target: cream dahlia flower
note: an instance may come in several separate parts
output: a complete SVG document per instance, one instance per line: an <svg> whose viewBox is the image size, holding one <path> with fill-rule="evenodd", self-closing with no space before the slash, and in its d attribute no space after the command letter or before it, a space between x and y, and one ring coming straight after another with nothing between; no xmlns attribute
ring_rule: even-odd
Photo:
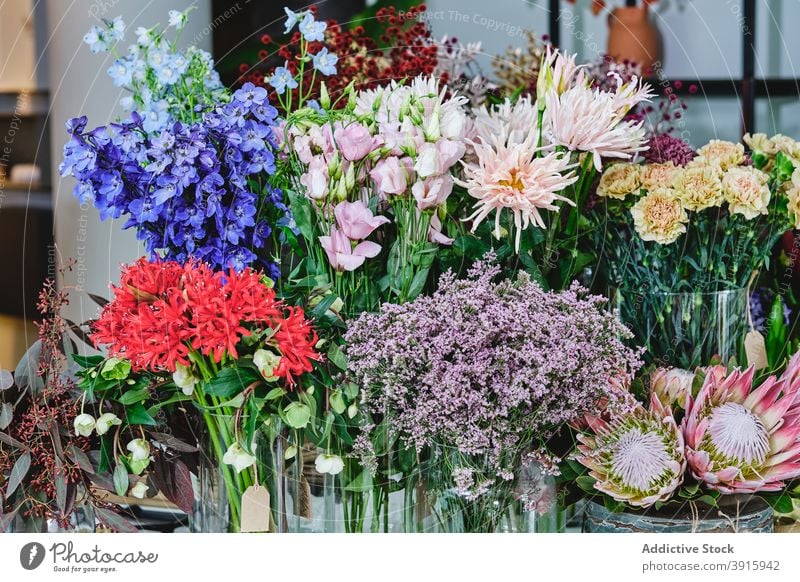
<svg viewBox="0 0 800 582"><path fill-rule="evenodd" d="M721 205L724 200L720 172L717 166L694 166L682 169L676 176L674 182L674 188L685 209L692 211L700 211L704 209Z"/></svg>
<svg viewBox="0 0 800 582"><path fill-rule="evenodd" d="M531 223L541 228L546 227L539 211L544 210L558 211L555 201L560 200L574 206L575 202L557 194L578 180L568 155L556 152L552 152L542 157L536 158L537 149L531 138L521 143L504 144L501 139L496 137L493 143L472 143L477 159L477 163L464 163L465 180L456 179L457 183L466 188L471 196L476 199L475 211L467 220L473 220L473 231L491 212L495 211L495 235L499 237L501 232L501 213L504 208L513 212L516 232L514 248L519 249L521 231Z"/></svg>
<svg viewBox="0 0 800 582"><path fill-rule="evenodd" d="M628 195L635 192L637 193L641 186L640 175L640 166L628 163L616 163L606 168L601 177L597 189L597 196L619 199L623 199Z"/></svg>
<svg viewBox="0 0 800 582"><path fill-rule="evenodd" d="M671 244L682 234L686 232L686 225L688 217L680 201L672 190L662 188L653 190L634 204L631 210L635 229L644 241L654 241L660 244Z"/></svg>
<svg viewBox="0 0 800 582"><path fill-rule="evenodd" d="M600 91L581 86L574 86L560 95L553 90L546 95L546 107L544 115L544 134L551 144L562 146L572 151L588 152L592 155L595 167L598 171L602 171L602 158L630 159L638 152L646 150L648 146L642 121L622 121L626 112L621 112L617 107L616 97L614 93Z"/></svg>
<svg viewBox="0 0 800 582"><path fill-rule="evenodd" d="M731 213L740 214L749 220L754 218L760 214L767 214L771 195L768 184L769 178L767 174L753 167L735 167L727 171L722 179L722 189L725 199L728 203Z"/></svg>
<svg viewBox="0 0 800 582"><path fill-rule="evenodd" d="M649 191L658 188L672 188L676 179L683 169L675 165L672 161L660 163L647 164L641 167L640 175L642 187Z"/></svg>
<svg viewBox="0 0 800 582"><path fill-rule="evenodd" d="M686 444L687 461L694 477L709 487L726 494L780 491L785 487L785 482L800 477L800 382L798 378L799 354L794 355L782 377L771 376L757 388L753 387L754 370L752 366L744 371L738 369L728 374L725 370L713 369L708 373L696 400L690 399L682 426Z"/></svg>
<svg viewBox="0 0 800 582"><path fill-rule="evenodd" d="M637 507L648 507L659 501L666 501L682 483L686 465L683 436L676 423L669 407L662 405L658 398L653 395L649 411L640 405L633 412L615 417L608 421L595 417L588 418L588 422L593 434L579 434L576 460L589 469L589 475L595 479L595 489L615 499Z"/></svg>
<svg viewBox="0 0 800 582"><path fill-rule="evenodd" d="M693 166L708 165L717 165L724 170L743 164L745 160L745 153L743 144L714 139L704 146L697 150L698 156L689 164Z"/></svg>
<svg viewBox="0 0 800 582"><path fill-rule="evenodd" d="M532 103L530 97L525 96L512 103L508 98L501 104L494 105L490 108L483 106L476 111L474 121L475 137L480 139L485 143L492 143L496 135L506 143L522 143L531 136L538 136L538 112L534 103Z"/></svg>

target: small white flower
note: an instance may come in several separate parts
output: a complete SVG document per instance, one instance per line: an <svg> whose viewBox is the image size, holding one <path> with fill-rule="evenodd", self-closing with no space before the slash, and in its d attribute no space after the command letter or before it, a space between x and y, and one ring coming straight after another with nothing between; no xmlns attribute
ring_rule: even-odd
<svg viewBox="0 0 800 582"><path fill-rule="evenodd" d="M150 46L152 43L152 38L150 33L150 29L143 27L139 27L134 31L137 36L137 44L144 46Z"/></svg>
<svg viewBox="0 0 800 582"><path fill-rule="evenodd" d="M236 468L238 474L240 473L245 469L256 464L256 457L248 453L237 443L233 443L224 454L223 458L223 462L227 464L232 465ZM255 443L252 446L254 453L256 448L256 447Z"/></svg>
<svg viewBox="0 0 800 582"><path fill-rule="evenodd" d="M150 447L148 442L143 439L134 439L127 444L127 450L131 452L132 456L132 461L144 461L149 459L150 453Z"/></svg>
<svg viewBox="0 0 800 582"><path fill-rule="evenodd" d="M112 425L117 426L121 425L121 421L115 414L111 413L104 413L97 419L95 428L98 435L102 436L108 432Z"/></svg>
<svg viewBox="0 0 800 582"><path fill-rule="evenodd" d="M75 435L80 436L89 437L95 428L96 424L94 417L87 413L83 413L74 418L74 423Z"/></svg>
<svg viewBox="0 0 800 582"><path fill-rule="evenodd" d="M420 150L414 166L414 169L418 176L423 179L433 175L441 173L439 156L435 144L425 143Z"/></svg>
<svg viewBox="0 0 800 582"><path fill-rule="evenodd" d="M184 395L189 396L193 394L196 384L199 382L199 378L192 373L192 368L178 363L175 371L173 374L173 380L177 387L181 389Z"/></svg>
<svg viewBox="0 0 800 582"><path fill-rule="evenodd" d="M187 13L175 10L170 10L168 13L168 25L174 27L178 30L182 30L187 22Z"/></svg>
<svg viewBox="0 0 800 582"><path fill-rule="evenodd" d="M274 375L274 371L280 363L282 357L269 350L259 349L254 353L253 362L266 381L275 381L279 378Z"/></svg>
<svg viewBox="0 0 800 582"><path fill-rule="evenodd" d="M144 480L140 480L130 489L130 495L136 498L140 499L144 499L148 490L148 487Z"/></svg>
<svg viewBox="0 0 800 582"><path fill-rule="evenodd" d="M318 455L315 460L315 468L318 473L325 474L325 473L333 475L339 474L344 468L343 460L338 455L322 453Z"/></svg>

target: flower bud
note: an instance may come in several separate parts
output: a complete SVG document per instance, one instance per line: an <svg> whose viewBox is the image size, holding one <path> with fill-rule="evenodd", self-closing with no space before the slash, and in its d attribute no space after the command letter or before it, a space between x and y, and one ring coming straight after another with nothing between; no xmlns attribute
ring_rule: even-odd
<svg viewBox="0 0 800 582"><path fill-rule="evenodd" d="M75 418L73 423L76 436L90 437L96 425L94 417L89 414L83 413Z"/></svg>
<svg viewBox="0 0 800 582"><path fill-rule="evenodd" d="M122 421L113 413L104 413L97 419L95 427L97 434L101 436L107 433L112 426L120 426Z"/></svg>

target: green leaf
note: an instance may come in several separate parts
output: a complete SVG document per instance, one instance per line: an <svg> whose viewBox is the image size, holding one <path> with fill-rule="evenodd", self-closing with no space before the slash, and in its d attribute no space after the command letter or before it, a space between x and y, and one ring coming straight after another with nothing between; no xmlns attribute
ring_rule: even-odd
<svg viewBox="0 0 800 582"><path fill-rule="evenodd" d="M7 499L12 495L22 482L29 470L31 465L31 456L29 453L25 453L17 459L10 472L8 480L8 485L6 490L5 497Z"/></svg>
<svg viewBox="0 0 800 582"><path fill-rule="evenodd" d="M334 343L332 343L329 348L327 354L329 360L338 368L342 370L347 370L347 360L344 354L339 346Z"/></svg>
<svg viewBox="0 0 800 582"><path fill-rule="evenodd" d="M277 400L283 397L286 393L285 389L277 387L269 391L264 398L265 401Z"/></svg>
<svg viewBox="0 0 800 582"><path fill-rule="evenodd" d="M99 355L85 356L78 354L74 353L70 355L76 363L83 368L90 368L98 366L103 360L103 357Z"/></svg>
<svg viewBox="0 0 800 582"><path fill-rule="evenodd" d="M358 397L359 393L359 387L357 384L350 382L343 384L344 395L350 400L354 400Z"/></svg>
<svg viewBox="0 0 800 582"><path fill-rule="evenodd" d="M308 241L314 241L314 230L313 225L314 223L313 210L308 199L290 190L288 194L293 217L296 225L302 236Z"/></svg>
<svg viewBox="0 0 800 582"><path fill-rule="evenodd" d="M125 380L130 375L131 369L131 364L129 361L119 358L113 357L106 360L99 374L106 380Z"/></svg>
<svg viewBox="0 0 800 582"><path fill-rule="evenodd" d="M355 478L344 486L345 491L358 492L367 492L371 490L373 485L372 481L372 477L369 471L365 469Z"/></svg>
<svg viewBox="0 0 800 582"><path fill-rule="evenodd" d="M298 402L291 402L284 410L285 420L290 427L297 429L305 428L310 420L311 414L310 408L305 404Z"/></svg>
<svg viewBox="0 0 800 582"><path fill-rule="evenodd" d="M229 367L220 371L219 374L203 387L205 394L222 398L227 398L235 394L244 390L247 386L260 379L256 371L245 367Z"/></svg>
<svg viewBox="0 0 800 582"><path fill-rule="evenodd" d="M116 494L120 496L125 496L128 490L129 484L129 477L127 469L122 463L118 463L113 472L113 481Z"/></svg>
<svg viewBox="0 0 800 582"><path fill-rule="evenodd" d="M776 513L785 514L791 513L794 509L791 497L787 495L762 495L763 499L773 508Z"/></svg>
<svg viewBox="0 0 800 582"><path fill-rule="evenodd" d="M595 492L594 486L596 482L596 479L587 475L582 475L576 478L576 482L581 489L588 492Z"/></svg>
<svg viewBox="0 0 800 582"><path fill-rule="evenodd" d="M126 419L129 425L141 425L154 426L158 423L154 419L140 402L126 408Z"/></svg>
<svg viewBox="0 0 800 582"><path fill-rule="evenodd" d="M135 403L144 401L149 395L149 389L145 387L135 390L128 390L117 400L122 404L127 406Z"/></svg>
<svg viewBox="0 0 800 582"><path fill-rule="evenodd" d="M331 393L329 399L332 410L338 414L343 414L346 408L346 405L341 391L337 389Z"/></svg>

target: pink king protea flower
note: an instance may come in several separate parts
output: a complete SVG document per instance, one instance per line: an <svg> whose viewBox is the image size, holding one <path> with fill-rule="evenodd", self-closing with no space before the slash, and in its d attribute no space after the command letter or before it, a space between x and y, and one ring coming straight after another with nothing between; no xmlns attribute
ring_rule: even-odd
<svg viewBox="0 0 800 582"><path fill-rule="evenodd" d="M577 164L571 163L569 156L563 153L553 152L537 158L532 135L520 143L505 143L504 138L495 136L491 143L482 142L472 144L478 160L475 164L464 164L466 180L455 179L457 183L467 188L470 195L478 200L475 206L475 211L467 220L473 220L473 231L495 209L495 236L500 237L501 229L501 213L504 208L509 210L514 214L515 240L515 250L519 250L521 231L527 228L531 222L541 228L546 227L539 210L558 211L555 200L562 200L574 206L575 202L557 194L578 180L572 168Z"/></svg>
<svg viewBox="0 0 800 582"><path fill-rule="evenodd" d="M784 481L800 477L800 377L800 352L791 359L782 377L771 376L757 388L753 390L753 366L744 371L736 369L729 374L722 366L710 369L696 400L688 399L686 416L682 424L686 442L688 463L694 476L709 487L724 493L750 493L762 491L780 491L784 486Z"/></svg>
<svg viewBox="0 0 800 582"><path fill-rule="evenodd" d="M595 417L586 418L593 434L579 434L576 459L591 471L589 475L596 480L594 488L618 501L622 501L637 507L648 507L659 501L668 500L676 489L681 485L686 467L683 436L675 421L670 408L663 405L654 394L649 409L639 406L629 413L615 415L608 421Z"/></svg>

